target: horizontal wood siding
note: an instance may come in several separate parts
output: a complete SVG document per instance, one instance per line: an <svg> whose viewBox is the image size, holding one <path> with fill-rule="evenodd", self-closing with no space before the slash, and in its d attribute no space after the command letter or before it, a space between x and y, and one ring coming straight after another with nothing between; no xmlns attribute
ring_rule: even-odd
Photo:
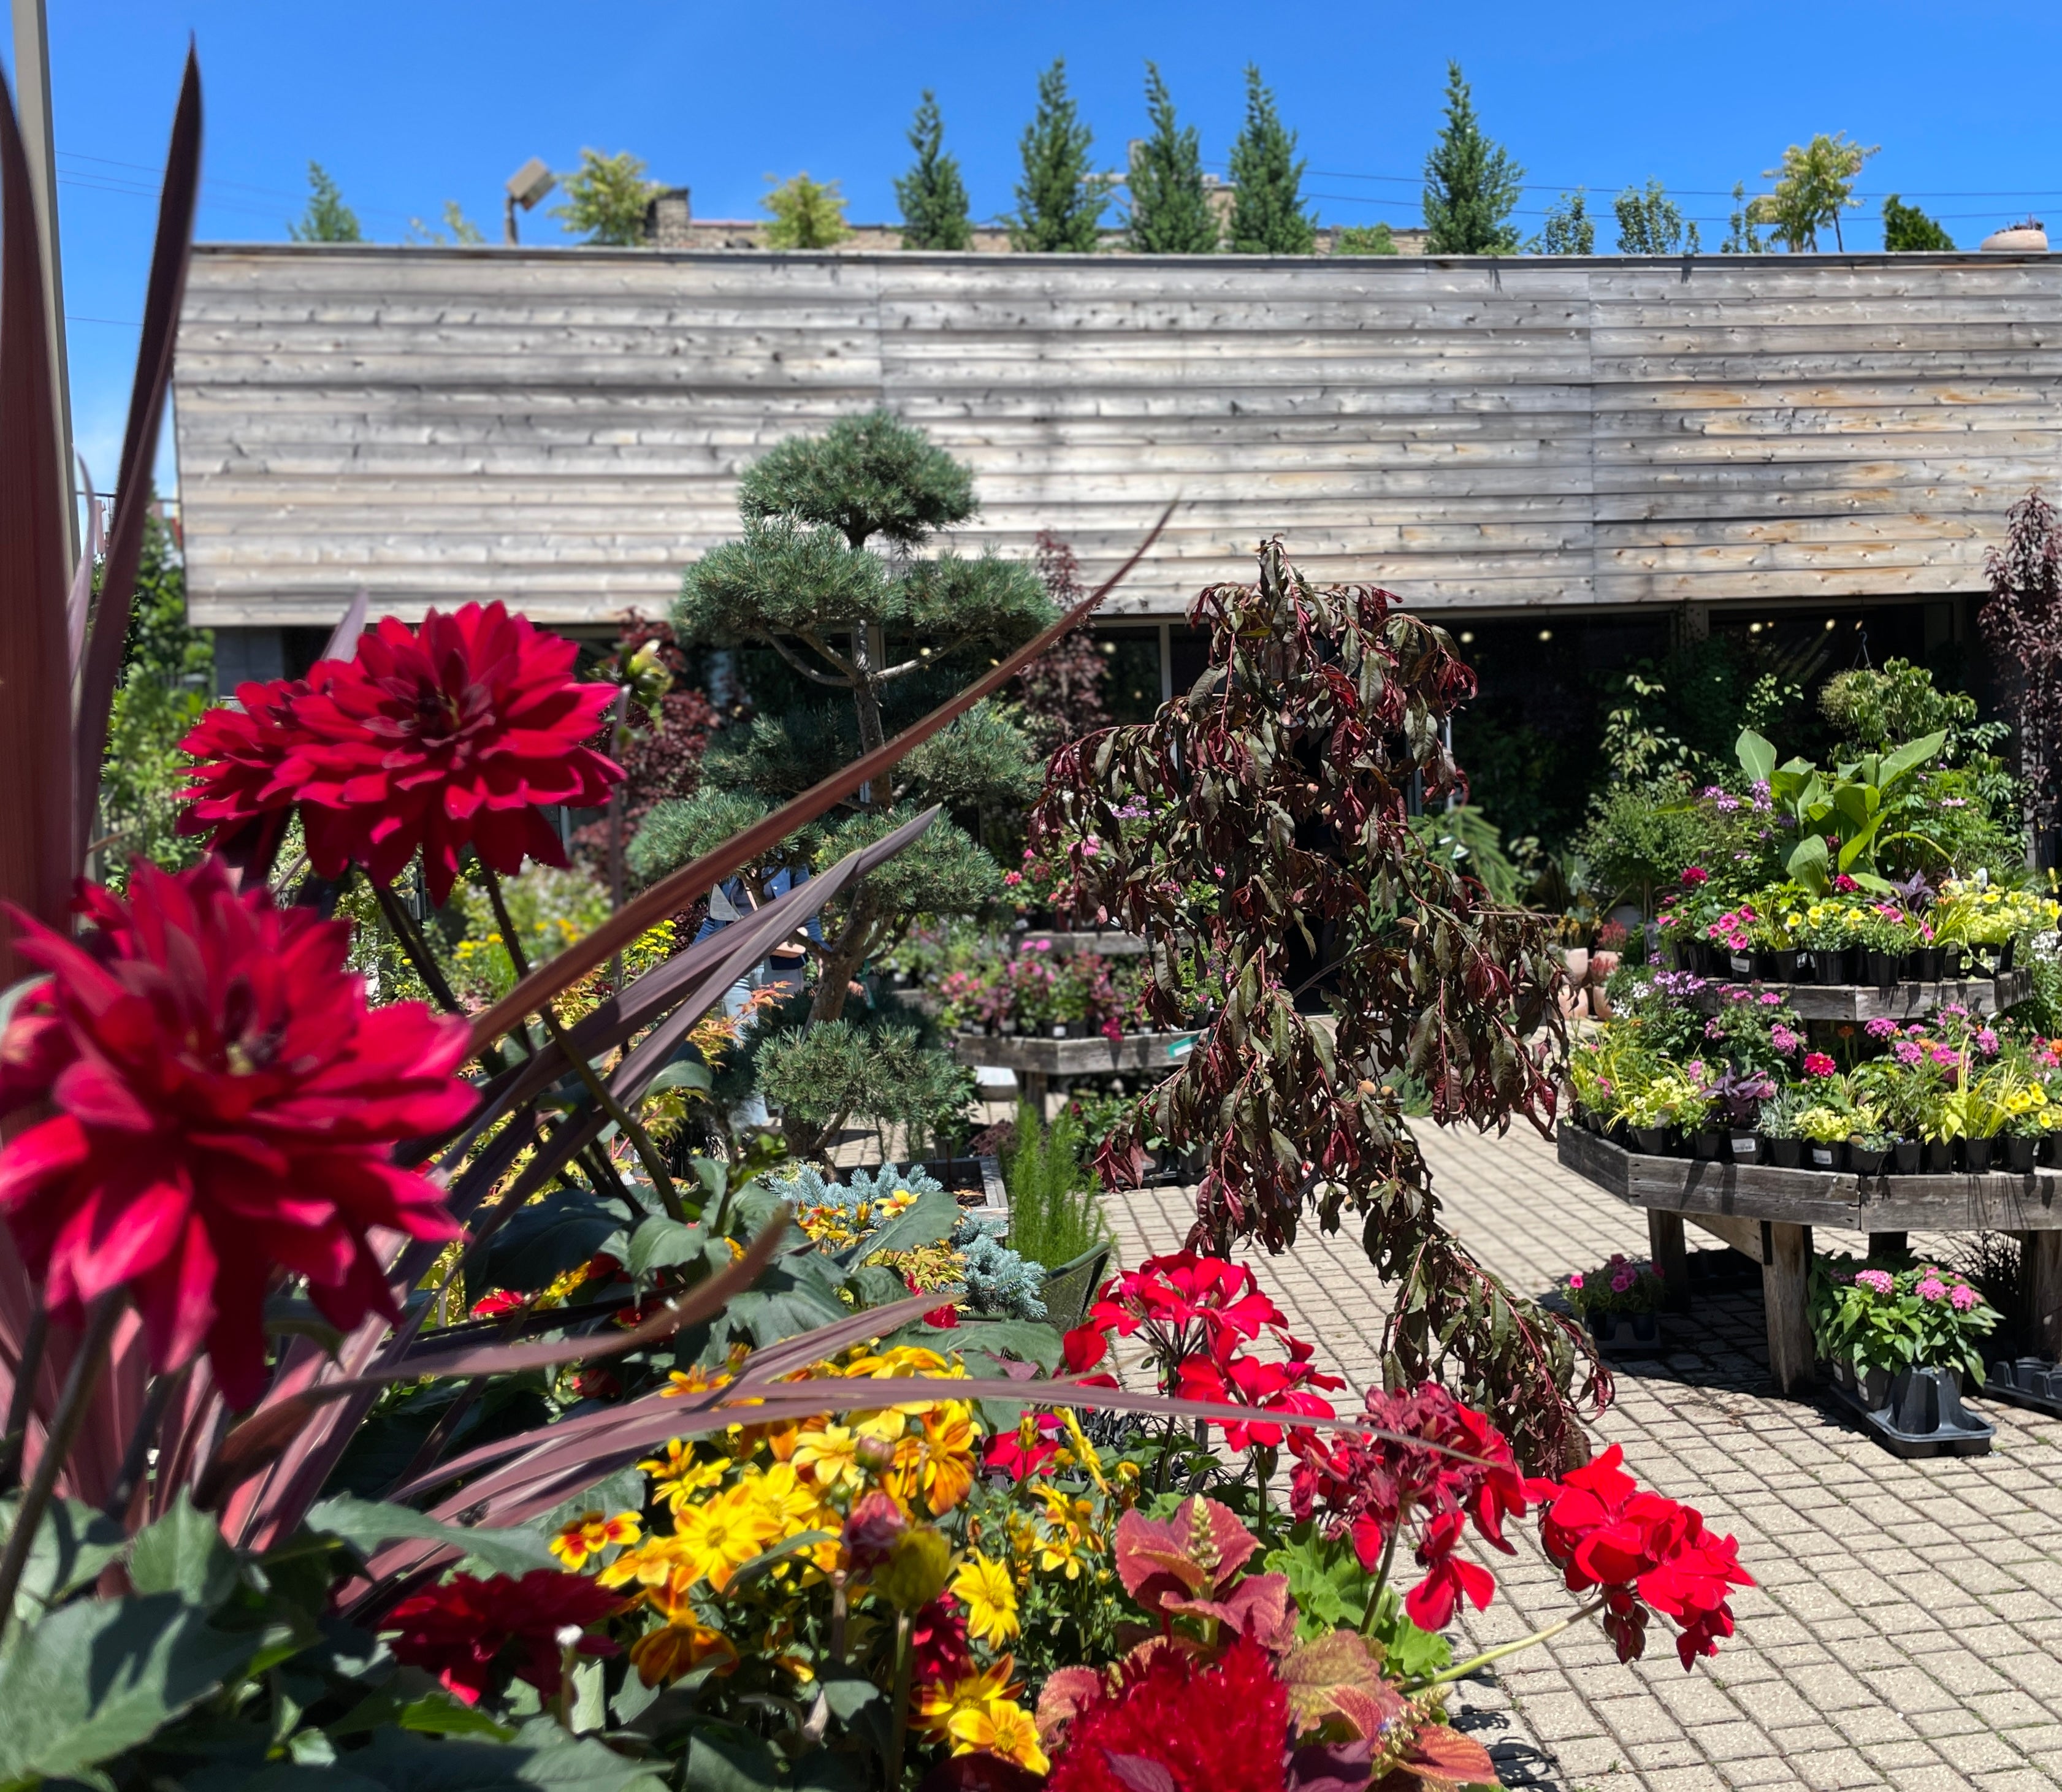
<svg viewBox="0 0 2062 1792"><path fill-rule="evenodd" d="M2062 257L1879 256L1622 260L1070 257L206 246L196 255L178 345L177 435L193 615L211 626L327 623L362 582L388 612L498 596L560 624L666 610L683 566L734 531L737 473L774 442L883 403L976 467L983 511L961 545L1026 556L1045 527L1071 539L1092 579L1117 563L1170 498L1181 506L1150 562L1131 576L1113 612L1177 615L1202 584L1243 575L1254 545L1277 531L1315 576L1375 580L1443 610L1723 602L1974 592L2005 507L2032 484L2062 485Z"/></svg>

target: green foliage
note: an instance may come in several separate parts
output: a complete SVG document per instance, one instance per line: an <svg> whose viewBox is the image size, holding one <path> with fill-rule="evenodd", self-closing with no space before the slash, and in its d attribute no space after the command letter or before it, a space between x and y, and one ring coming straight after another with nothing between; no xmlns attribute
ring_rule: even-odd
<svg viewBox="0 0 2062 1792"><path fill-rule="evenodd" d="M836 528L856 548L878 533L901 547L919 547L935 531L966 521L977 511L971 470L929 442L922 431L879 408L840 419L820 436L788 438L748 469L740 484L740 513L749 521L789 516L803 523ZM807 577L822 576L815 568L804 568Z"/></svg>
<svg viewBox="0 0 2062 1792"><path fill-rule="evenodd" d="M773 219L764 234L768 247L776 250L819 250L832 247L854 235L844 220L844 201L837 182L813 182L804 170L785 182L775 183L773 176L765 177L772 187L760 202Z"/></svg>
<svg viewBox="0 0 2062 1792"><path fill-rule="evenodd" d="M1595 222L1587 209L1586 189L1579 188L1572 194L1563 194L1551 206L1537 246L1539 253L1550 255L1590 255L1595 252Z"/></svg>
<svg viewBox="0 0 2062 1792"><path fill-rule="evenodd" d="M1931 671L1900 658L1892 658L1879 671L1867 668L1844 671L1828 680L1819 693L1819 709L1842 740L1859 752L1883 752L1896 745L1937 731L1944 737L1940 760L1945 766L1960 765L1972 756L1991 754L2010 737L2008 724L1980 722L1976 700L1965 693L1938 689Z"/></svg>
<svg viewBox="0 0 2062 1792"><path fill-rule="evenodd" d="M964 251L972 245L968 196L957 158L942 150L942 118L932 90L925 89L914 116L908 138L917 158L907 174L896 179L896 190L904 223L902 245L907 250Z"/></svg>
<svg viewBox="0 0 2062 1792"><path fill-rule="evenodd" d="M1348 226L1338 227L1334 233L1332 251L1334 255L1395 255L1399 253L1390 226L1385 222L1370 226Z"/></svg>
<svg viewBox="0 0 2062 1792"><path fill-rule="evenodd" d="M355 213L345 203L335 181L319 163L311 160L309 164L310 200L301 220L287 225L291 240L306 243L355 243L363 240L362 229Z"/></svg>
<svg viewBox="0 0 2062 1792"><path fill-rule="evenodd" d="M503 882L503 894L526 964L534 966L561 952L598 928L613 911L609 890L585 871L535 864ZM469 880L461 885L457 902L465 928L453 952L453 986L462 994L485 1002L498 999L514 987L518 976L483 885Z"/></svg>
<svg viewBox="0 0 2062 1792"><path fill-rule="evenodd" d="M1519 238L1510 220L1524 172L1502 147L1483 135L1473 107L1470 90L1458 62L1449 62L1446 124L1426 159L1423 210L1427 231L1426 253L1433 255L1515 254Z"/></svg>
<svg viewBox="0 0 2062 1792"><path fill-rule="evenodd" d="M1749 211L1751 222L1771 226L1775 239L1793 253L1819 250L1819 232L1829 226L1835 233L1836 249L1844 250L1840 235L1840 214L1844 210L1858 208L1860 202L1852 196L1852 188L1865 161L1880 148L1849 142L1843 133L1815 134L1806 146L1790 145L1779 168L1764 170L1765 177L1775 179L1775 190L1754 200Z"/></svg>
<svg viewBox="0 0 2062 1792"><path fill-rule="evenodd" d="M721 844L768 813L768 805L755 794L744 791L708 788L686 799L668 799L655 806L628 844L625 856L627 869L640 884L648 884Z"/></svg>
<svg viewBox="0 0 2062 1792"><path fill-rule="evenodd" d="M447 198L442 208L443 228L431 227L419 218L412 218L404 241L443 247L482 245L486 239L479 227L466 217L458 200Z"/></svg>
<svg viewBox="0 0 2062 1792"><path fill-rule="evenodd" d="M1886 252L1951 251L1956 248L1955 242L1942 226L1918 207L1903 203L1897 194L1886 195L1883 209L1884 247Z"/></svg>
<svg viewBox="0 0 2062 1792"><path fill-rule="evenodd" d="M797 1156L814 1156L828 1148L850 1119L859 1119L884 1130L900 1125L925 1137L963 1119L973 1093L972 1072L947 1052L923 1045L919 1028L869 1012L852 1017L804 1024L807 1016L791 1014L756 1035L752 1054L759 1088L780 1113L783 1131Z"/></svg>
<svg viewBox="0 0 2062 1792"><path fill-rule="evenodd" d="M550 214L560 219L568 232L585 233L588 243L601 246L637 247L644 242L644 218L656 185L645 178L645 162L627 150L610 156L584 146L579 169L559 178L564 201L552 207Z"/></svg>
<svg viewBox="0 0 2062 1792"><path fill-rule="evenodd" d="M1249 64L1246 70L1246 110L1244 125L1230 153L1230 170L1236 191L1228 235L1230 251L1244 254L1309 255L1315 246L1315 221L1303 210L1299 184L1306 163L1295 158L1296 134L1286 129L1279 119L1272 92L1262 83L1258 66Z"/></svg>
<svg viewBox="0 0 2062 1792"><path fill-rule="evenodd" d="M1651 916L1655 911L1656 892L1674 887L1683 868L1707 860L1715 838L1709 812L1698 808L1669 808L1670 796L1687 796L1691 787L1687 779L1671 791L1623 781L1610 782L1600 795L1591 821L1580 838L1579 848L1596 888L1611 893L1611 900L1634 900Z"/></svg>
<svg viewBox="0 0 2062 1792"><path fill-rule="evenodd" d="M1145 92L1153 132L1135 150L1128 175L1130 208L1128 230L1129 247L1139 253L1189 254L1214 252L1220 247L1220 228L1204 182L1197 128L1180 126L1171 98L1157 66L1148 61Z"/></svg>
<svg viewBox="0 0 2062 1792"><path fill-rule="evenodd" d="M1023 1104L1017 1112L1015 1141L1003 1165L1010 1207L1009 1243L1024 1257L1053 1270L1112 1237L1101 1202L1099 1184L1084 1161L1085 1143L1078 1120L1065 1110L1047 1128L1031 1104Z"/></svg>
<svg viewBox="0 0 2062 1792"><path fill-rule="evenodd" d="M189 865L201 856L201 842L175 832L179 792L187 783L187 762L177 746L211 702L213 679L213 636L187 625L183 568L169 529L160 519L146 519L119 684L114 700L101 790L102 858L118 883L131 857L142 856L166 867Z"/></svg>
<svg viewBox="0 0 2062 1792"><path fill-rule="evenodd" d="M1012 243L1019 251L1093 253L1097 247L1099 221L1109 198L1107 185L1092 170L1089 154L1093 134L1081 119L1067 86L1063 58L1039 76L1037 109L1020 142L1024 177L1015 190L1019 209L1011 222Z"/></svg>
<svg viewBox="0 0 2062 1792"><path fill-rule="evenodd" d="M1719 247L1721 254L1759 254L1766 252L1767 246L1755 227L1754 203L1747 199L1743 182L1736 182L1731 192L1733 207L1728 217L1728 235Z"/></svg>
<svg viewBox="0 0 2062 1792"><path fill-rule="evenodd" d="M1650 178L1645 190L1628 186L1613 202L1619 225L1619 249L1622 254L1650 255L1671 255L1679 253L1696 254L1701 247L1696 222L1687 222L1658 179Z"/></svg>
<svg viewBox="0 0 2062 1792"><path fill-rule="evenodd" d="M1498 828L1481 810L1465 803L1450 809L1429 810L1412 820L1411 826L1438 860L1462 872L1479 878L1494 901L1513 904L1521 899L1522 879L1518 868L1505 851Z"/></svg>

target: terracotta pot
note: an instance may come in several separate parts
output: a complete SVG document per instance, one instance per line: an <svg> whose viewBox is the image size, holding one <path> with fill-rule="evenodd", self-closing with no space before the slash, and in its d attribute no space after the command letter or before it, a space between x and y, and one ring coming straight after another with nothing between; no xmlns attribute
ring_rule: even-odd
<svg viewBox="0 0 2062 1792"><path fill-rule="evenodd" d="M2048 247L2048 239L2044 227L2030 222L2025 224L2006 227L1987 236L1979 245L1980 251L1992 252L2045 253Z"/></svg>
<svg viewBox="0 0 2062 1792"><path fill-rule="evenodd" d="M1591 954L1587 948L1568 948L1563 949L1563 958L1568 984L1572 988L1581 989L1588 980Z"/></svg>
<svg viewBox="0 0 2062 1792"><path fill-rule="evenodd" d="M1597 950L1591 954L1587 981L1594 987L1599 987L1619 967L1623 956L1616 951Z"/></svg>

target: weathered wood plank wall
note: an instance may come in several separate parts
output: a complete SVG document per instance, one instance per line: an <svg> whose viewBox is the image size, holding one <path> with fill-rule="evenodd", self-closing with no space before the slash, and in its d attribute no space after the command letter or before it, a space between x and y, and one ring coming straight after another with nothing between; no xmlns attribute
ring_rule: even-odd
<svg viewBox="0 0 2062 1792"><path fill-rule="evenodd" d="M1182 507L1117 608L1167 616L1209 580L1240 575L1254 543L1278 529L1312 573L1385 582L1425 607L1487 610L1972 592L2005 507L2032 483L2062 484L2062 257L1867 255L1634 260L1061 257L295 247L204 246L195 256L178 346L177 436L193 615L212 626L326 623L361 581L394 613L497 595L562 624L664 610L682 565L733 531L736 473L776 439L883 402L976 466L984 513L965 541L1022 555L1041 527L1071 539L1091 577L1119 559L1170 497Z"/></svg>

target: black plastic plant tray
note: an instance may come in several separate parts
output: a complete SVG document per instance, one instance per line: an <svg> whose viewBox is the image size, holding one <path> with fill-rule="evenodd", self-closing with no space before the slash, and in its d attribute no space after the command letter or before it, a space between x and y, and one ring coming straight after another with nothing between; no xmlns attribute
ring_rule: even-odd
<svg viewBox="0 0 2062 1792"><path fill-rule="evenodd" d="M1643 1340L1636 1335L1631 1315L1615 1315L1613 1329L1607 1333L1601 1333L1593 1326L1587 1329L1588 1335L1603 1357L1608 1361L1649 1359L1665 1355L1672 1349L1664 1317L1657 1313L1655 1334Z"/></svg>
<svg viewBox="0 0 2062 1792"><path fill-rule="evenodd" d="M1992 1363L1982 1389L1984 1397L2062 1418L2062 1365L2045 1358L2026 1357Z"/></svg>
<svg viewBox="0 0 2062 1792"><path fill-rule="evenodd" d="M1900 1423L1915 1402L1901 1398L1902 1390L1895 1387L1883 1405L1871 1407L1860 1391L1828 1373L1824 1388L1838 1406L1855 1419L1864 1433L1892 1454L1908 1459L1988 1454L1996 1429L1991 1422L1977 1418L1962 1405L1952 1372L1938 1372L1936 1421L1931 1429L1904 1429ZM1916 1404L1927 1406L1932 1403L1921 1397Z"/></svg>

